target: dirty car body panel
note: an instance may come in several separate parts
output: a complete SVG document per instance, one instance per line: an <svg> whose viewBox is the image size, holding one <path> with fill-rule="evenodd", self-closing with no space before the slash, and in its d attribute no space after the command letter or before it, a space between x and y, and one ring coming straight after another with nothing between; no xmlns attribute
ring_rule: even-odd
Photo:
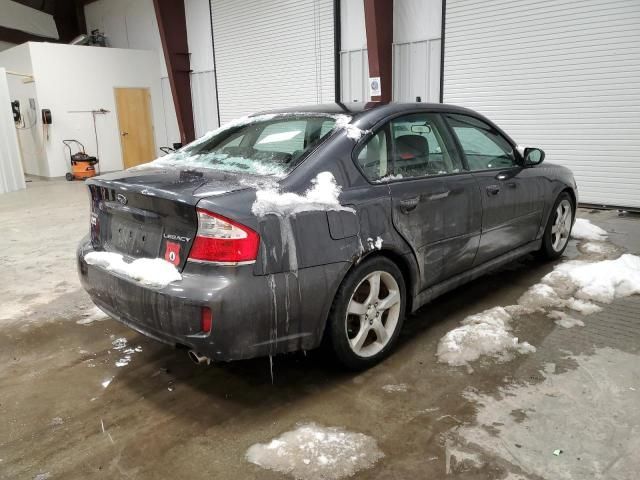
<svg viewBox="0 0 640 480"><path fill-rule="evenodd" d="M321 343L332 302L346 274L368 256L383 255L397 263L405 277L410 310L415 310L432 298L516 257L538 249L552 205L561 191L568 191L577 200L576 185L569 170L548 163L525 167L513 141L489 120L470 110L439 104L391 104L322 105L267 112L243 138L253 135L252 152L261 144L256 138L286 139L287 131L264 134L279 119L317 118L323 137L306 141L304 153L270 154L275 161L287 163L289 169L281 175L227 170L179 162L107 174L87 181L91 196L91 230L77 250L78 270L82 284L96 304L115 319L144 334L168 344L187 347L214 360L227 361L315 348ZM260 240L254 260L247 262L203 262L191 258L199 227L200 210L213 213L258 234ZM513 149L513 164L507 168L472 170L452 124L445 117L450 114L473 117L495 129ZM268 189L303 195L321 172L330 172L341 189L339 209L313 209L292 214L270 213L260 215L251 211L260 190ZM128 261L138 258L163 258L175 265L182 279L154 288L87 262L84 256L93 251L118 252ZM360 134L355 136L340 124L329 129L337 114L347 116ZM211 331L202 331L203 307L212 313ZM371 179L371 159L385 158L385 165ZM399 176L400 165L414 165L419 161L423 170L410 168ZM241 141L228 148L235 155L244 148ZM380 146L372 153L372 138L377 135ZM420 160L413 148L424 148L424 158ZM446 162L455 163L455 171L446 171Z"/></svg>

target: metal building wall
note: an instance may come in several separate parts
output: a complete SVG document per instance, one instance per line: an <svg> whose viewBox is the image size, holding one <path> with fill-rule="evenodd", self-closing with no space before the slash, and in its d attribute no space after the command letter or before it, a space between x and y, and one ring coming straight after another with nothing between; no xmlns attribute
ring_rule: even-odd
<svg viewBox="0 0 640 480"><path fill-rule="evenodd" d="M541 147L547 152L547 161L565 165L574 171L579 186L580 200L587 203L640 208L640 2L636 0L556 0L552 2L532 2L528 0L495 0L491 1L447 0L444 59L444 101L476 109L497 122L521 144Z"/></svg>
<svg viewBox="0 0 640 480"><path fill-rule="evenodd" d="M334 17L332 0L281 0L277 2L266 0L249 0L240 2L232 0L211 0L220 115L222 123L258 110L301 104L332 102L335 96L334 55Z"/></svg>

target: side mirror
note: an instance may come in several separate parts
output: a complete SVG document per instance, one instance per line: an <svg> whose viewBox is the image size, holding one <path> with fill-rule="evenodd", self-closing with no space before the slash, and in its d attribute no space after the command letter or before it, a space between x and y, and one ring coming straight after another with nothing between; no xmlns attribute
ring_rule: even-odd
<svg viewBox="0 0 640 480"><path fill-rule="evenodd" d="M528 147L524 149L524 166L531 166L538 165L544 161L545 155L544 151L538 148Z"/></svg>

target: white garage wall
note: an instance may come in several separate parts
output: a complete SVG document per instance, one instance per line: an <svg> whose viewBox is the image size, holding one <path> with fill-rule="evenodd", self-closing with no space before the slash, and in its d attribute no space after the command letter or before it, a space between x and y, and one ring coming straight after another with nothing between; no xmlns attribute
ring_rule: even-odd
<svg viewBox="0 0 640 480"><path fill-rule="evenodd" d="M132 87L150 88L156 146L166 145L166 140L159 126L164 124L164 117L157 56L154 52L137 50L78 46L44 43L29 43L39 107L51 109L53 123L49 128L49 139L44 140L48 164L48 175L53 177L62 176L69 170L68 153L62 143L63 139L76 139L85 144L88 154L97 154L91 113L71 113L69 111L107 109L110 113L95 116L98 134L100 166L103 172L123 169L122 154L113 87ZM70 64L83 66L74 70L72 75L68 74Z"/></svg>
<svg viewBox="0 0 640 480"><path fill-rule="evenodd" d="M640 2L633 0L606 1L602 0L559 0L539 6L523 1L503 0L475 3L459 0L447 0L445 45L444 98L446 102L460 104L478 110L494 120L522 144L539 146L547 152L547 161L565 165L574 171L578 184L581 201L587 203L640 207L640 44Z"/></svg>
<svg viewBox="0 0 640 480"><path fill-rule="evenodd" d="M345 0L340 2L341 26L340 51L340 99L345 102L366 102L370 100L368 81L369 72L368 65L366 33L364 11L364 1Z"/></svg>
<svg viewBox="0 0 640 480"><path fill-rule="evenodd" d="M335 100L333 9L333 0L282 0L276 3L266 0L249 0L241 2L230 0L212 0L212 14L217 73L220 114L222 123L258 110L301 104L331 102Z"/></svg>
<svg viewBox="0 0 640 480"><path fill-rule="evenodd" d="M9 42L1 41L0 42L0 51L3 51L13 47L17 45Z"/></svg>
<svg viewBox="0 0 640 480"><path fill-rule="evenodd" d="M407 102L414 102L419 96L422 102L439 102L440 94L441 40L442 0L394 0L393 55L393 100Z"/></svg>
<svg viewBox="0 0 640 480"><path fill-rule="evenodd" d="M180 137L176 113L169 87L168 75L161 42L159 31L152 0L99 0L89 4L84 7L86 21L88 31L99 28L107 36L110 46L125 49L148 50L155 52L158 59L157 75L162 79L164 97L163 107L166 120L162 125L156 125L156 129L162 129L167 142L157 146L169 146L174 142L180 142Z"/></svg>
<svg viewBox="0 0 640 480"><path fill-rule="evenodd" d="M12 111L10 107L10 98L5 69L0 67L0 194L9 192L25 188L25 184L16 132L14 126Z"/></svg>
<svg viewBox="0 0 640 480"><path fill-rule="evenodd" d="M185 10L188 40L192 73L191 82L192 104L196 137L200 137L207 132L213 130L219 126L214 67L210 9L209 0L185 0Z"/></svg>

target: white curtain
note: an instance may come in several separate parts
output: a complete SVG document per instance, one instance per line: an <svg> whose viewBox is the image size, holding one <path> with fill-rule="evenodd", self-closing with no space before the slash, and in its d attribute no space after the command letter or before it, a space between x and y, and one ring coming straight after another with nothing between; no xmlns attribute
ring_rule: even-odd
<svg viewBox="0 0 640 480"><path fill-rule="evenodd" d="M0 68L0 194L25 188L25 183L22 168L19 147L12 112L10 105L10 98L5 68Z"/></svg>

